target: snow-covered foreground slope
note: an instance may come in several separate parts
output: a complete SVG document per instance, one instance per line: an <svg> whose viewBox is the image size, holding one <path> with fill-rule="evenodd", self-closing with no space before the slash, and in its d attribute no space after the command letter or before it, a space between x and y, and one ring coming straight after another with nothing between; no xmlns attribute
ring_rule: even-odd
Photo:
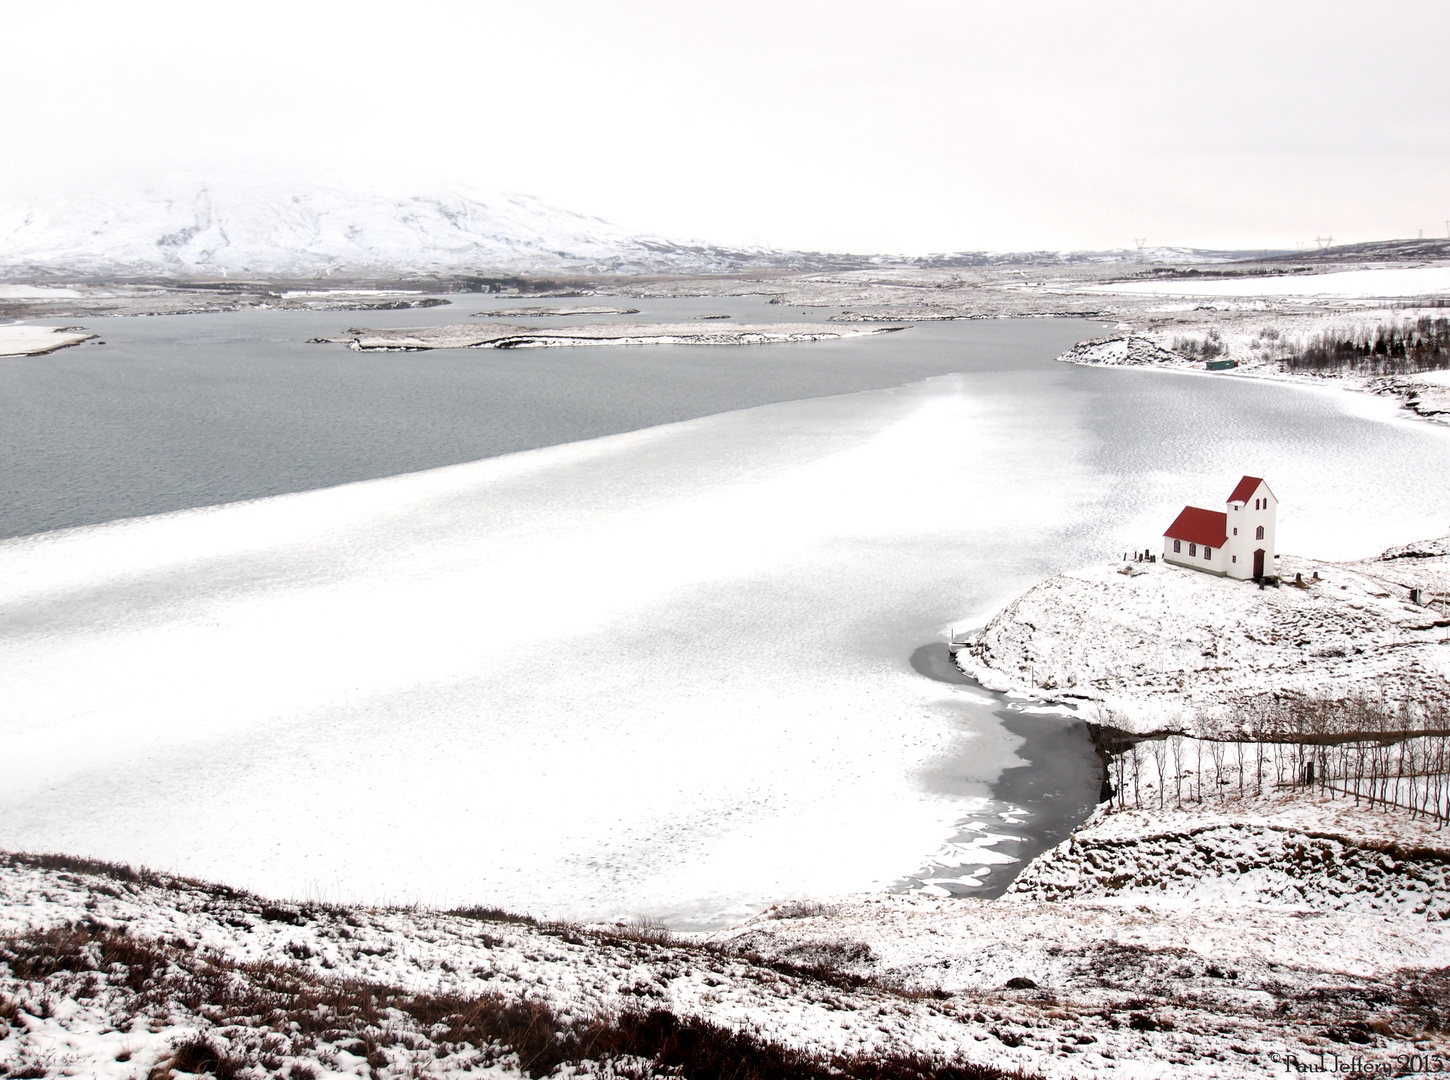
<svg viewBox="0 0 1450 1080"><path fill-rule="evenodd" d="M631 1076L670 1072L689 1045L733 1036L732 1062L760 1061L762 1048L805 1056L765 1075L882 1076L913 1060L919 1077L948 1062L1048 1077L1121 1076L1247 1077L1283 1074L1289 1056L1312 1064L1333 1053L1390 1068L1408 1054L1446 1055L1443 1015L1450 950L1450 847L1428 825L1302 795L1243 801L1231 798L1176 810L1103 813L1031 867L1007 896L992 901L874 895L780 906L729 932L673 938L647 926L542 924L489 910L463 914L282 904L216 887L67 860L0 856L0 1064L32 1073L144 1078L158 1063L197 1073L198 1040L226 1064L336 1076L451 1076L490 1066L498 1075L543 1074L557 1063L592 1074L633 1055ZM691 1032L691 1038L659 1039L661 1031Z"/></svg>
<svg viewBox="0 0 1450 1080"><path fill-rule="evenodd" d="M1450 625L1444 608L1450 593L1450 561L1439 542L1409 549L1418 555L1338 564L1283 555L1275 568L1286 584L1268 589L1159 562L1100 564L1052 577L1028 591L997 615L956 654L959 666L987 686L1045 697L1065 697L1091 702L1114 712L1114 723L1145 730L1213 725L1248 703L1289 694L1346 699L1365 694L1397 702L1443 699L1450 691ZM1424 603L1411 601L1410 589L1421 589Z"/></svg>
<svg viewBox="0 0 1450 1080"><path fill-rule="evenodd" d="M523 194L479 196L452 190L388 195L313 184L248 183L235 181L149 189L106 196L40 199L0 206L0 277L21 278L50 275L208 277L430 274L495 274L581 272L712 272L752 263L771 264L774 253L737 251L634 235L603 220L559 209Z"/></svg>

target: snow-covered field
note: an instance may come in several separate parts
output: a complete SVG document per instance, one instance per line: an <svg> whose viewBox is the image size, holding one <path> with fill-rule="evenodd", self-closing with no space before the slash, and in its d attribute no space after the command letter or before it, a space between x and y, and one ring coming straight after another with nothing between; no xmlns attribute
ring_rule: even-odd
<svg viewBox="0 0 1450 1080"><path fill-rule="evenodd" d="M1419 266L1415 267L1384 267L1323 273L1207 280L1120 281L1082 286L1086 292L1136 295L1251 298L1308 298L1347 299L1413 297L1450 293L1450 266Z"/></svg>
<svg viewBox="0 0 1450 1080"><path fill-rule="evenodd" d="M96 335L77 328L60 328L30 325L0 325L0 356L42 355L95 338Z"/></svg>
<svg viewBox="0 0 1450 1080"><path fill-rule="evenodd" d="M1431 543L1422 556L1335 563L1285 555L1276 560L1283 586L1266 588L1158 562L1101 563L1044 580L1000 612L956 654L960 667L987 686L1046 698L1063 697L1095 703L1135 730L1182 729L1223 720L1236 708L1264 698L1287 694L1344 698L1367 693L1398 702L1445 698L1450 692L1450 562L1441 543ZM1423 604L1410 601L1410 589L1423 589Z"/></svg>
<svg viewBox="0 0 1450 1080"><path fill-rule="evenodd" d="M26 300L70 299L79 297L81 293L74 289L38 286L23 284L0 284L0 300L11 300L15 299Z"/></svg>

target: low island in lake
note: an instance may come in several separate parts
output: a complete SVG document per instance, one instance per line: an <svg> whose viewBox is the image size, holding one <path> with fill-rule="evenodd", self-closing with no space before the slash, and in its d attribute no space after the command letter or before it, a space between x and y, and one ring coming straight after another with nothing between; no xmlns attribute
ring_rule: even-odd
<svg viewBox="0 0 1450 1080"><path fill-rule="evenodd" d="M712 325L693 323L617 323L574 326L529 327L506 324L460 324L408 329L352 329L339 336L313 339L317 342L345 344L358 351L407 351L441 349L661 344L742 345L840 339L905 329L899 326L871 325L865 326L803 323Z"/></svg>

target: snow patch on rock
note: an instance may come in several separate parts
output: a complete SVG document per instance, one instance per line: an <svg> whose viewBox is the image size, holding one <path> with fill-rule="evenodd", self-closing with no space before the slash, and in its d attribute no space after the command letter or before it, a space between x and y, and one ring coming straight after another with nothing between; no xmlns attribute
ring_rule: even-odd
<svg viewBox="0 0 1450 1080"><path fill-rule="evenodd" d="M1062 362L1101 366L1167 366L1198 367L1193 361L1161 347L1146 337L1129 334L1092 339L1079 343L1058 358Z"/></svg>

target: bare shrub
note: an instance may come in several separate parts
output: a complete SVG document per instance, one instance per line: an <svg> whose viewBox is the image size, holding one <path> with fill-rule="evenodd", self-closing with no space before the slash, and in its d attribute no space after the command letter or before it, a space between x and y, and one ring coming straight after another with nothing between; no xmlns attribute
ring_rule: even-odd
<svg viewBox="0 0 1450 1080"><path fill-rule="evenodd" d="M640 918L628 923L618 924L607 932L610 937L654 945L669 945L675 943L675 935L660 921L644 918Z"/></svg>
<svg viewBox="0 0 1450 1080"><path fill-rule="evenodd" d="M532 916L507 911L496 907L486 906L469 906L449 910L443 913L452 916L486 922L531 925L538 925L538 921Z"/></svg>
<svg viewBox="0 0 1450 1080"><path fill-rule="evenodd" d="M243 1063L232 1056L228 1051L207 1037L198 1035L178 1045L172 1054L156 1065L149 1074L148 1080L167 1080L175 1071L196 1075L210 1075L219 1080L232 1080L243 1067Z"/></svg>
<svg viewBox="0 0 1450 1080"><path fill-rule="evenodd" d="M789 900L776 905L766 912L768 918L786 920L837 915L840 909L839 905L810 899Z"/></svg>
<svg viewBox="0 0 1450 1080"><path fill-rule="evenodd" d="M183 1072L227 1080L274 1071L288 1080L312 1080L318 1070L296 1061L286 1070L272 1065L290 1055L326 1060L329 1046L364 1055L375 1076L392 1064L388 1050L399 1043L412 1050L432 1047L440 1058L460 1046L472 1047L469 1068L485 1068L515 1054L520 1071L535 1079L585 1062L651 1062L659 1072L705 1080L992 1080L1025 1074L915 1053L836 1054L786 1046L755 1034L657 1008L575 1019L563 1017L542 1000L491 993L478 995L416 994L393 987L329 979L303 969L265 963L237 963L219 954L183 949L106 930L74 927L0 937L0 962L25 978L93 973L106 956L128 956L130 966L153 974L139 989L127 975L117 979L118 1007L131 1015L176 1016L179 1011L227 1033L227 1042L206 1031L180 1044L150 1075L158 1080ZM25 1062L9 1066L9 1078L45 1075L25 1071ZM867 956L854 943L842 943L842 958Z"/></svg>

